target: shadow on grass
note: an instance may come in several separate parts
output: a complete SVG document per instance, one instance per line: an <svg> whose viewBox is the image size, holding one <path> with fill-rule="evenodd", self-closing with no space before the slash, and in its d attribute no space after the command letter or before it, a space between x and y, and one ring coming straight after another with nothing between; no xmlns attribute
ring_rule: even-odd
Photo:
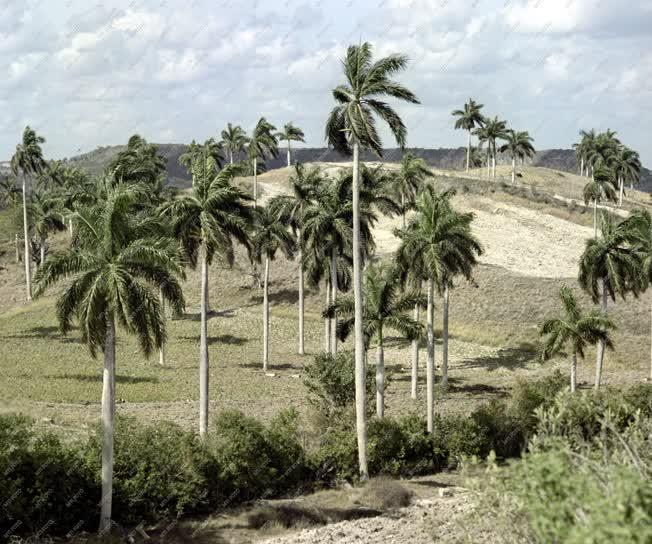
<svg viewBox="0 0 652 544"><path fill-rule="evenodd" d="M447 392L450 393L462 393L475 395L476 394L490 394L499 397L505 397L509 395L509 392L505 388L481 383L465 383L464 379L453 377L449 377Z"/></svg>
<svg viewBox="0 0 652 544"><path fill-rule="evenodd" d="M181 544L227 544L233 541L222 536L223 530L205 523L193 524L194 525L169 524L165 523L159 528L146 531L148 541L153 542L167 542Z"/></svg>
<svg viewBox="0 0 652 544"><path fill-rule="evenodd" d="M255 304L246 305L230 308L222 309L220 310L212 309L207 312L207 319L209 320L213 318L232 318L236 316L235 311L241 308L251 307ZM201 319L201 314L198 310L197 312L186 312L180 317L176 318L177 320L200 321Z"/></svg>
<svg viewBox="0 0 652 544"><path fill-rule="evenodd" d="M460 367L467 369L478 368L482 368L489 371L500 369L506 369L513 370L519 368L523 368L538 356L538 352L534 345L529 343L523 343L518 346L500 349L495 354L487 356L466 359L460 363Z"/></svg>
<svg viewBox="0 0 652 544"><path fill-rule="evenodd" d="M208 336L208 344L211 345L217 344L236 345L242 345L250 341L249 339L242 337L235 336L228 334L222 334L224 335L212 336ZM182 340L191 341L199 345L200 340L200 336L181 336L177 338Z"/></svg>
<svg viewBox="0 0 652 544"><path fill-rule="evenodd" d="M0 336L0 338L29 339L40 338L50 340L57 340L63 343L81 343L81 338L62 334L58 326L39 326L24 330L23 330L13 334ZM73 328L71 332L73 332L78 329Z"/></svg>
<svg viewBox="0 0 652 544"><path fill-rule="evenodd" d="M274 524L287 528L312 526L373 517L381 515L382 511L370 508L357 507L341 508L324 508L289 503L270 506L264 506L251 512L247 515L248 527L258 529Z"/></svg>
<svg viewBox="0 0 652 544"><path fill-rule="evenodd" d="M272 372L276 370L285 370L294 369L299 370L303 367L300 365L295 365L291 363L268 363L268 367L267 371ZM253 362L249 363L239 363L238 366L242 368L248 368L258 370L262 370L262 362Z"/></svg>
<svg viewBox="0 0 652 544"><path fill-rule="evenodd" d="M48 375L43 377L47 379L68 380L74 380L84 382L93 382L102 383L102 375L98 374L62 374L60 375ZM160 383L158 377L139 376L132 376L116 375L116 382L122 384L156 383Z"/></svg>
<svg viewBox="0 0 652 544"><path fill-rule="evenodd" d="M425 487L439 489L453 487L452 485L434 480L414 480L410 483Z"/></svg>
<svg viewBox="0 0 652 544"><path fill-rule="evenodd" d="M298 291L291 289L282 289L278 291L271 291L268 296L269 302L272 303L277 303L298 304ZM255 304L262 304L263 300L263 295L262 294L258 295L254 295L250 296L250 301Z"/></svg>

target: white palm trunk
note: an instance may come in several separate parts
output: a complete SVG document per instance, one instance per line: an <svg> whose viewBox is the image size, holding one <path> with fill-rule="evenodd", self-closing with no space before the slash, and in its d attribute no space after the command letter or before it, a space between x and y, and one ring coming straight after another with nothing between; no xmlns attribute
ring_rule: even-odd
<svg viewBox="0 0 652 544"><path fill-rule="evenodd" d="M206 248L202 246L201 251L201 285L200 308L200 351L199 372L200 392L199 396L200 404L199 432L201 437L206 435L208 425L209 397L209 360L207 330L207 313L208 291L208 266Z"/></svg>
<svg viewBox="0 0 652 544"><path fill-rule="evenodd" d="M494 179L495 181L496 175L496 160L495 149L492 155L492 179Z"/></svg>
<svg viewBox="0 0 652 544"><path fill-rule="evenodd" d="M401 194L401 198L402 218L402 226L404 230L406 227L406 213L405 206L406 200L404 191L402 191Z"/></svg>
<svg viewBox="0 0 652 544"><path fill-rule="evenodd" d="M449 286L447 282L444 284L443 299L443 319L442 334L443 338L442 357L442 389L446 389L448 382L448 341L449 333L448 335L449 321Z"/></svg>
<svg viewBox="0 0 652 544"><path fill-rule="evenodd" d="M159 366L165 366L166 359L165 348L165 343L162 343L159 349ZM166 320L165 301L162 290L159 290L159 299L161 311L161 315L164 320Z"/></svg>
<svg viewBox="0 0 652 544"><path fill-rule="evenodd" d="M624 192L624 181L622 177L619 177L619 202L618 207L622 207L623 196Z"/></svg>
<svg viewBox="0 0 652 544"><path fill-rule="evenodd" d="M376 413L378 418L384 418L384 384L385 378L384 357L383 338L382 331L380 329L378 339L376 369Z"/></svg>
<svg viewBox="0 0 652 544"><path fill-rule="evenodd" d="M471 129L468 129L467 134L467 146L466 167L466 172L468 172L470 168L470 163L471 143Z"/></svg>
<svg viewBox="0 0 652 544"><path fill-rule="evenodd" d="M488 143L487 154L487 177L490 177L491 167L491 154L489 145Z"/></svg>
<svg viewBox="0 0 652 544"><path fill-rule="evenodd" d="M511 178L512 184L515 184L515 174L516 160L514 155L512 158L512 167Z"/></svg>
<svg viewBox="0 0 652 544"><path fill-rule="evenodd" d="M45 248L46 238L42 235L39 240L40 246L39 267L43 266L45 259Z"/></svg>
<svg viewBox="0 0 652 544"><path fill-rule="evenodd" d="M263 370L266 371L268 367L269 351L269 306L268 293L269 273L270 261L268 256L265 259L264 283L263 298Z"/></svg>
<svg viewBox="0 0 652 544"><path fill-rule="evenodd" d="M331 322L330 318L326 317L324 320L325 329L324 332L324 352L330 352ZM330 281L326 281L325 295L326 293L325 307L328 309L331 303L330 299L331 293Z"/></svg>
<svg viewBox="0 0 652 544"><path fill-rule="evenodd" d="M598 343L596 363L596 370L594 387L596 390L600 388L602 374L605 350L605 344L604 340L600 340ZM606 314L607 308L608 293L607 289L608 279L603 277L602 284L602 309Z"/></svg>
<svg viewBox="0 0 652 544"><path fill-rule="evenodd" d="M428 281L427 310L427 355L426 378L426 385L427 393L426 397L427 407L427 429L429 433L434 433L434 326L434 282L431 277Z"/></svg>
<svg viewBox="0 0 652 544"><path fill-rule="evenodd" d="M334 246L331 251L331 264L330 269L331 277L330 281L332 290L331 301L333 305L337 303L338 282L337 273L337 251ZM331 346L330 351L334 357L337 353L337 318L335 314L331 323Z"/></svg>
<svg viewBox="0 0 652 544"><path fill-rule="evenodd" d="M20 254L18 237L18 233L15 233L15 247L16 263L19 263L20 261Z"/></svg>
<svg viewBox="0 0 652 544"><path fill-rule="evenodd" d="M412 355L411 359L412 363L411 382L411 399L417 399L418 379L419 347L419 340L412 340ZM413 315L414 320L417 322L419 321L419 305L415 304Z"/></svg>
<svg viewBox="0 0 652 544"><path fill-rule="evenodd" d="M257 204L257 157L254 157L253 162L254 179L253 190L254 208L256 208Z"/></svg>
<svg viewBox="0 0 652 544"><path fill-rule="evenodd" d="M571 392L575 392L577 385L577 353L574 352L572 356L571 363L570 386Z"/></svg>
<svg viewBox="0 0 652 544"><path fill-rule="evenodd" d="M111 529L112 505L112 479L113 475L114 445L113 437L114 433L115 398L115 325L113 315L107 319L107 327L105 340L104 353L103 383L101 405L102 437L101 482L100 520L99 531L101 535L107 535Z"/></svg>
<svg viewBox="0 0 652 544"><path fill-rule="evenodd" d="M68 226L69 236L71 239L73 236L73 225L72 218L69 218L68 222Z"/></svg>
<svg viewBox="0 0 652 544"><path fill-rule="evenodd" d="M368 479L366 414L365 391L365 350L363 334L363 305L362 282L362 264L360 250L360 219L359 178L359 143L353 142L353 170L352 193L353 217L353 238L352 242L353 262L354 321L355 365L356 426L360 477L364 480Z"/></svg>
<svg viewBox="0 0 652 544"><path fill-rule="evenodd" d="M229 150L230 160L230 164L233 165L234 163L233 154L233 150L231 149Z"/></svg>
<svg viewBox="0 0 652 544"><path fill-rule="evenodd" d="M22 190L23 210L24 244L24 257L26 281L26 298L28 302L32 300L31 275L31 266L30 251L28 229L27 204L26 191L27 193L27 184L25 175L23 172L22 179Z"/></svg>
<svg viewBox="0 0 652 544"><path fill-rule="evenodd" d="M298 288L299 304L299 340L298 353L303 356L305 352L304 345L304 282L303 259L301 240L301 234L299 234L299 242L298 246L299 250L298 256L299 264Z"/></svg>

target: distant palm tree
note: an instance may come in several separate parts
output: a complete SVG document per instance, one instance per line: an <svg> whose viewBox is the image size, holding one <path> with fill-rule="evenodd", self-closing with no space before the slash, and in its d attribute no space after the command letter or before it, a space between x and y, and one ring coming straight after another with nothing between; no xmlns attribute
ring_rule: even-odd
<svg viewBox="0 0 652 544"><path fill-rule="evenodd" d="M597 135L594 129L589 130L591 131L580 130L580 141L572 145L575 150L576 156L580 161L580 175L583 176L585 164L587 164L586 173L588 177L588 163L587 158L590 154L595 142Z"/></svg>
<svg viewBox="0 0 652 544"><path fill-rule="evenodd" d="M641 274L642 264L640 255L631 246L631 231L627 224L621 223L617 225L607 213L601 212L601 237L587 240L585 249L580 259L578 277L580 286L590 294L595 304L601 300L603 312L607 312L607 303L609 296L614 302L618 293L624 299L628 292L636 296L642 288ZM601 339L598 344L596 370L595 389L599 387L601 379L604 358L605 342Z"/></svg>
<svg viewBox="0 0 652 544"><path fill-rule="evenodd" d="M611 159L611 164L615 172L617 180L619 193L618 207L621 207L624 193L624 185L626 180L630 180L630 190L634 183L640 179L641 165L639 154L635 151L621 144Z"/></svg>
<svg viewBox="0 0 652 544"><path fill-rule="evenodd" d="M180 155L178 160L181 165L185 166L190 173L195 160L199 157L208 156L213 160L218 168L220 168L224 161L224 149L221 142L217 142L214 138L208 138L203 144L199 144L193 140L189 146L187 151L181 155Z"/></svg>
<svg viewBox="0 0 652 544"><path fill-rule="evenodd" d="M233 177L239 173L238 167L230 165L219 171L214 157L205 145L201 150L193 156L190 168L193 177L191 191L182 193L175 199L163 206L161 214L170 218L175 238L180 241L189 264L194 267L200 261L201 269L200 332L200 408L199 427L200 435L206 435L208 425L209 363L207 328L208 286L208 267L216 254L223 258L231 265L234 261L234 239L249 248L249 229L251 222L251 208L245 204L250 198L240 189L232 185Z"/></svg>
<svg viewBox="0 0 652 544"><path fill-rule="evenodd" d="M47 165L43 155L41 144L45 143L45 138L38 135L31 127L26 126L24 130L21 142L16 146L16 150L11 159L10 166L14 175L18 176L20 171L22 180L23 218L24 242L24 256L26 280L26 287L27 301L32 301L31 272L31 266L29 232L27 196L28 189L27 184L27 177L41 174L46 169Z"/></svg>
<svg viewBox="0 0 652 544"><path fill-rule="evenodd" d="M570 346L572 355L571 360L570 385L571 392L575 392L577 384L577 359L578 355L583 359L587 345L603 342L606 347L613 349L613 344L608 331L616 327L610 318L602 311L595 309L587 314L583 312L571 290L566 286L562 286L559 293L564 312L562 318L548 319L543 323L539 334L547 336L542 353L542 359L546 360L562 351L566 346Z"/></svg>
<svg viewBox="0 0 652 544"><path fill-rule="evenodd" d="M389 104L379 100L383 95L412 103L418 103L416 96L404 86L390 79L392 75L402 71L407 67L408 59L403 55L391 55L374 62L371 44L366 42L360 45L349 45L343 64L346 83L333 88L333 97L337 104L331 112L326 123L326 135L328 143L341 153L353 156L353 176L352 191L353 225L352 247L353 261L353 284L355 307L354 331L355 347L356 421L360 473L363 479L368 477L365 411L365 355L363 333L362 271L360 225L359 149L371 148L378 156L382 156L382 143L376 127L375 115L386 122L400 147L405 147L407 130L402 120Z"/></svg>
<svg viewBox="0 0 652 544"><path fill-rule="evenodd" d="M268 298L270 262L275 259L277 251L281 251L288 258L292 257L296 247L296 242L285 222L280 221L278 213L269 207L262 207L257 209L254 215L253 230L251 241L253 258L260 263L264 263L263 304L263 370L267 371L269 359L269 302Z"/></svg>
<svg viewBox="0 0 652 544"><path fill-rule="evenodd" d="M304 253L303 248L304 244L303 235L304 212L314 201L324 180L319 167L306 168L302 163L296 163L294 172L289 179L291 195L279 195L270 200L269 206L274 209L281 221L290 226L297 237L299 272L298 285L299 307L299 344L298 353L303 355L305 351L304 340Z"/></svg>
<svg viewBox="0 0 652 544"><path fill-rule="evenodd" d="M248 140L244 129L240 125L234 126L230 123L228 123L226 129L222 130L221 134L223 146L225 151L228 152L230 164L234 165L234 154L241 152L244 150Z"/></svg>
<svg viewBox="0 0 652 544"><path fill-rule="evenodd" d="M295 126L291 122L284 125L283 131L279 132L275 135L280 141L287 141L287 166L290 167L291 165L291 141L305 142L304 136L305 138L304 132L300 128Z"/></svg>
<svg viewBox="0 0 652 544"><path fill-rule="evenodd" d="M402 223L404 229L406 226L406 212L413 207L417 197L424 186L427 178L434 176L424 159L418 157L412 153L409 152L403 155L400 165L400 169L396 172L391 172L391 186L401 205Z"/></svg>
<svg viewBox="0 0 652 544"><path fill-rule="evenodd" d="M74 318L78 320L82 331L82 338L94 357L99 349L104 353L102 401L102 483L100 533L105 535L111 528L113 460L113 437L115 402L115 359L116 325L120 325L127 333L135 335L143 353L147 356L164 342L166 334L156 291L161 290L165 299L175 311L180 313L184 306L182 290L177 278L182 274L176 243L170 239L155 235L155 222L151 216L143 216L135 212L139 194L120 184L108 194L106 201L87 207L81 207L76 210L77 240L68 250L54 253L36 273L37 295L42 293L53 284L62 280L69 282L57 302L57 316L63 333L70 332Z"/></svg>
<svg viewBox="0 0 652 544"><path fill-rule="evenodd" d="M607 167L611 165L613 159L616 154L621 143L616 136L616 132L608 129L603 133L597 134L594 140L590 142L586 154L586 159L591 168L592 174L600 167Z"/></svg>
<svg viewBox="0 0 652 544"><path fill-rule="evenodd" d="M467 131L467 146L466 169L467 173L469 171L471 160L471 136L473 129L478 126L482 126L484 122L484 118L481 112L483 104L476 103L471 97L468 102L465 104L463 109L454 110L451 114L457 118L455 125L455 129L462 129Z"/></svg>
<svg viewBox="0 0 652 544"><path fill-rule="evenodd" d="M118 153L111 162L108 167L109 171L115 174L115 181L125 183L142 183L146 185L154 185L159 177L166 171L166 159L162 156L158 154L158 147L153 144L149 144L141 135L135 134L129 138L126 149Z"/></svg>
<svg viewBox="0 0 652 544"><path fill-rule="evenodd" d="M47 239L51 233L65 230L66 226L62 219L63 211L60 198L51 193L33 193L28 203L29 215L32 221L32 227L39 244L40 252L39 266L43 266L45 260Z"/></svg>
<svg viewBox="0 0 652 544"><path fill-rule="evenodd" d="M508 152L512 159L512 166L511 179L513 185L515 182L516 158L523 159L532 157L536 153L532 143L533 139L526 130L519 132L509 129L504 136L506 143L500 147L499 151L502 153Z"/></svg>
<svg viewBox="0 0 652 544"><path fill-rule="evenodd" d="M488 153L491 158L492 176L494 180L496 176L496 161L497 151L496 142L499 138L503 140L507 139L507 132L506 121L499 120L496 116L492 119L487 117L484 121L484 125L479 130L480 138L488 142Z"/></svg>
<svg viewBox="0 0 652 544"><path fill-rule="evenodd" d="M249 157L253 162L253 174L254 178L253 193L254 208L257 204L257 184L258 160L264 161L267 158L275 158L278 154L278 143L274 133L276 127L270 123L262 116L255 127L249 140L247 148Z"/></svg>
<svg viewBox="0 0 652 544"><path fill-rule="evenodd" d="M617 197L617 185L614 172L604 165L599 165L593 171L592 178L585 186L583 192L584 201L586 205L593 201L594 215L593 220L594 236L597 236L598 226L598 204L603 201L608 201L615 202Z"/></svg>
<svg viewBox="0 0 652 544"><path fill-rule="evenodd" d="M425 306L424 296L417 291L402 293L397 270L388 265L378 264L370 264L365 268L364 295L364 334L366 347L375 337L377 349L376 372L376 413L381 419L384 415L385 370L384 359L384 336L387 329L394 330L409 340L418 339L423 335L423 325L409 317L408 312L416 305ZM327 315L337 315L340 319L338 327L338 335L343 342L349 336L354 324L354 299L348 295L327 309Z"/></svg>

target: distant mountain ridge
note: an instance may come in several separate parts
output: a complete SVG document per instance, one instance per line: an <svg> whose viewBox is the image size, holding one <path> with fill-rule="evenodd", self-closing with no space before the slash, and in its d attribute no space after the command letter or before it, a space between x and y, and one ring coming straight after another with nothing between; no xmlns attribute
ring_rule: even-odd
<svg viewBox="0 0 652 544"><path fill-rule="evenodd" d="M463 169L466 152L465 148L408 148L407 150L425 159L428 164L434 168L456 170ZM103 147L65 160L69 165L83 168L93 174L100 174L118 152L125 149L125 145ZM157 144L160 153L167 161L168 181L177 187L189 187L190 177L184 167L179 164L179 156L185 152L188 146L184 144ZM528 160L528 164L574 173L578 170L573 149L549 149L536 152L534 159ZM297 148L292 150L293 161L305 162L350 162L351 158L341 155L332 149L322 148ZM639 189L652 193L652 171L643 167ZM287 163L284 147L277 158L265 161L267 169L283 168ZM398 162L403 154L399 148L389 148L384 151L383 158L384 162ZM377 157L369 151L362 151L361 158L365 161L378 161ZM507 155L499 155L497 163L508 164L512 161Z"/></svg>

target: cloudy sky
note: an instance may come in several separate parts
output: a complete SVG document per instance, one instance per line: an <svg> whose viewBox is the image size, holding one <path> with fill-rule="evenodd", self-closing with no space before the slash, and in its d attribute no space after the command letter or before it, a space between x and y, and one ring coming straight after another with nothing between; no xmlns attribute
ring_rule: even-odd
<svg viewBox="0 0 652 544"><path fill-rule="evenodd" d="M134 0L93 2L72 0L0 0L0 159L8 159L26 123L47 137L47 157L59 158L126 141L134 131L155 142L182 142L216 136L229 120L250 129L261 114L279 125L291 120L305 129L309 146L323 146L323 123L332 104L330 89L342 80L340 60L347 44L370 40L378 54L406 52L413 61L401 78L420 98L422 106L398 106L409 128L409 146L448 147L465 145L464 135L453 130L450 112L472 97L485 104L485 113L506 119L513 128L530 131L538 148L570 147L580 128L616 129L624 143L638 150L647 166L652 165L651 113L652 87L652 0L380 0L187 0Z"/></svg>

